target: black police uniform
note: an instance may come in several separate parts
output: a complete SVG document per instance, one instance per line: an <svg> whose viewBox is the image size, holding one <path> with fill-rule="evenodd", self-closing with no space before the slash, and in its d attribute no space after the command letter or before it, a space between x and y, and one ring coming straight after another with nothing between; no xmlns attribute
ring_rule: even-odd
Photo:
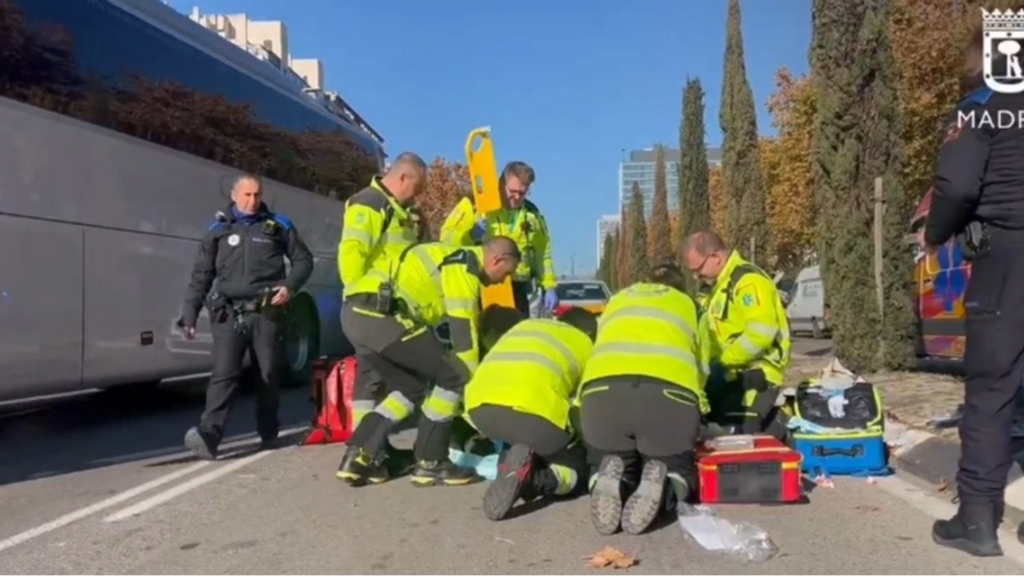
<svg viewBox="0 0 1024 576"><path fill-rule="evenodd" d="M972 266L964 303L966 311L965 403L959 427L962 451L957 479L960 507L954 519L936 522L932 532L936 542L977 555L1001 555L996 530L1003 517L1004 492L1011 463L1011 427L1024 373L1024 133L1019 124L1024 106L1024 94L1001 94L983 86L963 99L948 121L937 161L934 194L925 230L925 239L929 245L940 246L956 236Z"/></svg>
<svg viewBox="0 0 1024 576"><path fill-rule="evenodd" d="M200 310L205 303L209 312L214 341L212 375L207 391L206 407L198 427L190 430L186 436L186 445L201 457L214 458L221 439L230 404L238 388L245 353L250 347L260 368L260 381L257 390L257 430L265 447L277 438L280 372L283 362L283 308L269 305L273 287L284 285L293 297L311 276L314 260L290 220L269 210L262 203L256 214L246 215L229 208L219 213L200 243L187 293L181 325L194 328ZM291 261L291 273L286 275L285 256Z"/></svg>

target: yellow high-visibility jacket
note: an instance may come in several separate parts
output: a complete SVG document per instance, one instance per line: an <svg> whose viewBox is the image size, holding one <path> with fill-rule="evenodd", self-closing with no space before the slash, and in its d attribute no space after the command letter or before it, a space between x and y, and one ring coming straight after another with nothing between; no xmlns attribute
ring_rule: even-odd
<svg viewBox="0 0 1024 576"><path fill-rule="evenodd" d="M711 341L706 322L699 320L696 305L688 295L665 285L641 282L632 285L611 296L600 318L596 342L582 379L582 387L600 379L617 376L646 376L677 385L695 393L701 413L707 413L709 408L705 391L710 359ZM600 385L582 390L584 394L599 391Z"/></svg>
<svg viewBox="0 0 1024 576"><path fill-rule="evenodd" d="M762 368L769 383L778 386L783 384L785 370L790 361L791 341L786 311L774 282L767 274L741 257L738 252L733 251L718 278L708 300L707 315L714 340L713 360L718 362L730 378L738 371Z"/></svg>
<svg viewBox="0 0 1024 576"><path fill-rule="evenodd" d="M338 248L337 261L339 274L346 296L350 288L370 270L378 269L387 274L406 247L417 242L419 227L416 216L412 211L402 206L381 183L379 177L374 177L369 186L349 198L345 206L344 221Z"/></svg>
<svg viewBox="0 0 1024 576"><path fill-rule="evenodd" d="M522 255L521 263L513 275L511 280L519 282L537 278L543 290L555 288L557 284L551 252L550 238L546 223L537 206L526 200L523 207L515 210L507 209L498 210L487 215L487 231L483 239L485 241L495 236L506 236L514 240L518 246ZM475 245L470 233L480 215L476 213L472 198L463 198L455 207L446 219L442 227L440 237L441 241L456 246L470 246Z"/></svg>
<svg viewBox="0 0 1024 576"><path fill-rule="evenodd" d="M521 322L500 338L487 354L465 389L465 406L467 411L484 404L503 406L543 418L561 429L569 429L570 400L577 390L585 366L593 348L593 342L585 333L566 323L549 319L529 319Z"/></svg>
<svg viewBox="0 0 1024 576"><path fill-rule="evenodd" d="M422 327L434 327L448 320L453 351L472 373L479 363L478 324L480 311L479 299L483 284L482 277L483 247L464 248L451 246L441 243L428 243L412 246L396 261L395 272L391 278L395 297L403 302L402 318ZM385 272L373 269L348 289L348 296L363 294L377 294L382 284L390 280Z"/></svg>

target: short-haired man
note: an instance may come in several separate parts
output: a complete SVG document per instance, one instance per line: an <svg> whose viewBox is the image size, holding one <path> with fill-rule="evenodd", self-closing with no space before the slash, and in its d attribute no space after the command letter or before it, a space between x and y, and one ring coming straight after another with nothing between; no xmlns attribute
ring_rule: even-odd
<svg viewBox="0 0 1024 576"><path fill-rule="evenodd" d="M713 231L699 231L688 237L681 250L688 270L711 289L707 294L705 311L714 341L712 360L724 374L724 380L709 380L707 391L713 421L749 433L766 432L784 439L786 428L776 420L776 402L790 358L791 339L785 309L777 289L771 277L759 268L742 258L738 251L728 249L720 237Z"/></svg>
<svg viewBox="0 0 1024 576"><path fill-rule="evenodd" d="M499 178L499 185L503 198L504 208L486 215L477 214L471 197L463 198L456 206L443 224L440 236L442 242L458 246L470 246L496 236L506 236L515 240L524 258L512 277L512 286L516 307L524 315L530 315L529 304L535 281L545 291L544 304L548 311L553 311L557 305L556 279L551 254L550 237L546 223L537 206L526 198L536 178L535 170L524 162L514 161L507 164Z"/></svg>

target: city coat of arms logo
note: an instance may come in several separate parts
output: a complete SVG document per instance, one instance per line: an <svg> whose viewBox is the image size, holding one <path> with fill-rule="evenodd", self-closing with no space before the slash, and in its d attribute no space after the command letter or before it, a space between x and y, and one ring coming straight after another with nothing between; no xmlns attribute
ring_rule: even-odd
<svg viewBox="0 0 1024 576"><path fill-rule="evenodd" d="M1020 61L1021 48L1024 43L1024 8L1016 12L1009 9L1002 11L998 9L990 11L982 9L983 23L983 70L985 84L992 90L999 93L1012 94L1024 92L1024 76Z"/></svg>

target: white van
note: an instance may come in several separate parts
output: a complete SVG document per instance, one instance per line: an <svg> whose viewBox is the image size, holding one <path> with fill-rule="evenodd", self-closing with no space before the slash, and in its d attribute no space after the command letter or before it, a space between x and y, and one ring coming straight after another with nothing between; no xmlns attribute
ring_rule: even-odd
<svg viewBox="0 0 1024 576"><path fill-rule="evenodd" d="M790 301L787 306L786 311L791 333L805 332L810 333L816 338L821 338L830 331L829 320L824 304L824 292L818 266L812 266L801 270L797 276Z"/></svg>

